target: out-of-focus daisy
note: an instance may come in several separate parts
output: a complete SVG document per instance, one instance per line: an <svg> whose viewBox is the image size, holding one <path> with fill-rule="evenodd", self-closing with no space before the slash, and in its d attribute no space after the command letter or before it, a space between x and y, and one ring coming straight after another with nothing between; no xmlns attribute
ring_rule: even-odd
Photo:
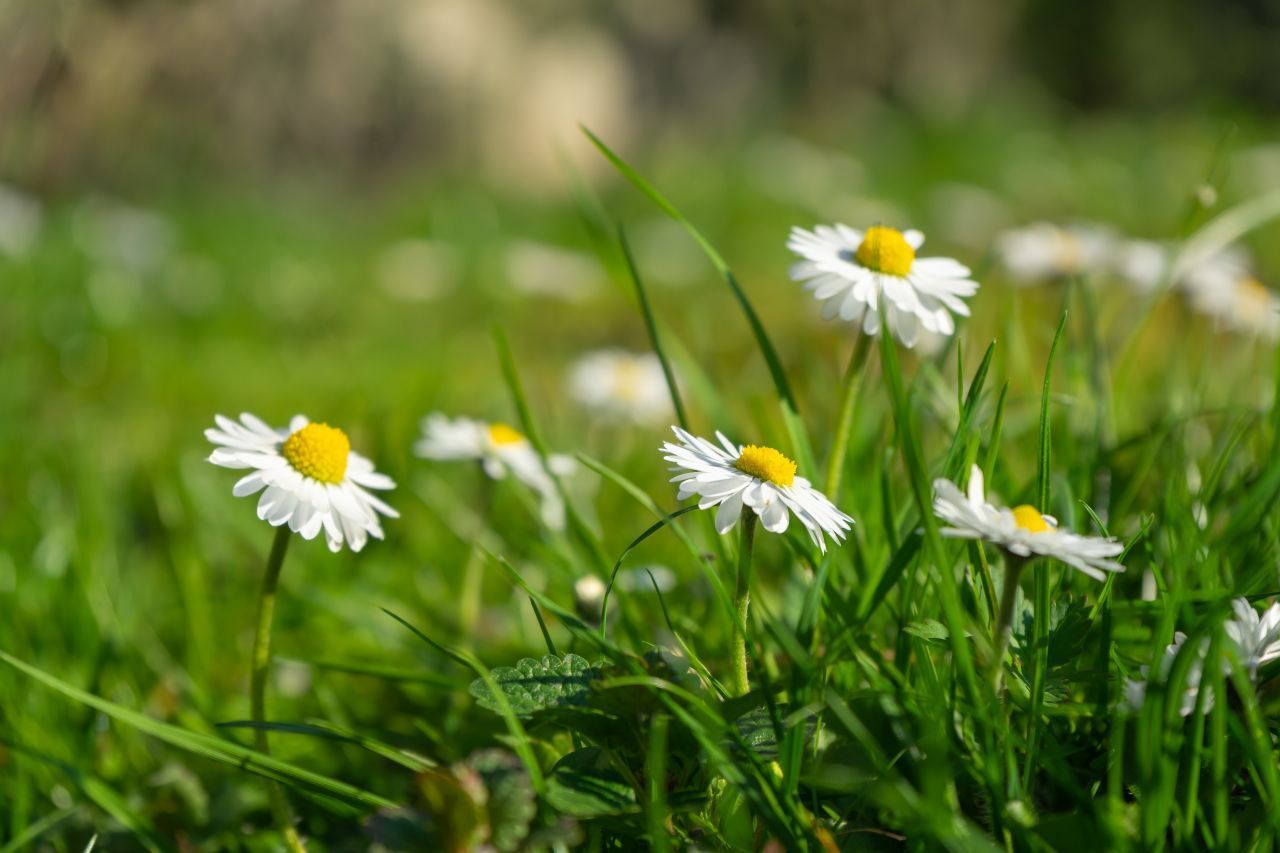
<svg viewBox="0 0 1280 853"><path fill-rule="evenodd" d="M323 530L330 550L337 553L345 542L352 551L361 551L369 536L384 538L378 514L396 519L399 513L369 491L393 489L395 484L389 477L375 471L372 462L351 450L349 439L343 431L323 423L311 422L301 414L294 417L287 429L274 429L255 416L245 412L238 421L219 415L215 417L216 427L206 430L206 437L217 446L208 460L221 467L252 470L234 485L232 494L241 497L263 492L257 506L258 517L277 527L285 525L306 539L313 539Z"/></svg>
<svg viewBox="0 0 1280 853"><path fill-rule="evenodd" d="M1113 270L1119 278L1141 292L1149 292L1166 279L1169 274L1172 260L1170 251L1167 247L1156 241L1140 239L1130 239L1119 243L1113 251L1111 261Z"/></svg>
<svg viewBox="0 0 1280 853"><path fill-rule="evenodd" d="M1062 226L1046 222L1039 222L1003 232L996 240L996 252L1002 266L1014 284L1030 285L1053 280L1087 275L1106 269L1116 244L1116 237L1111 230L1099 225L1083 223Z"/></svg>
<svg viewBox="0 0 1280 853"><path fill-rule="evenodd" d="M717 433L718 445L673 426L679 444L667 442L660 448L676 476L670 481L679 484L678 500L699 496L699 508L718 507L715 522L716 530L724 535L735 526L745 507L759 517L764 529L779 534L787 530L792 514L804 526L814 544L825 554L824 533L838 543L844 538L852 522L851 518L839 510L804 478L796 475L797 464L773 448L751 445L743 446L732 444L722 433Z"/></svg>
<svg viewBox="0 0 1280 853"><path fill-rule="evenodd" d="M659 358L652 353L635 354L621 349L603 349L585 354L571 369L569 376L570 393L579 403L606 416L641 423L650 423L668 419L671 411L671 399Z"/></svg>
<svg viewBox="0 0 1280 853"><path fill-rule="evenodd" d="M860 322L865 334L876 335L885 324L906 347L914 346L921 329L949 336L956 329L952 314L967 316L970 312L963 299L972 296L978 288L967 267L950 258L917 258L916 253L924 242L924 234L915 230L902 231L877 225L864 232L841 224L817 227L812 231L793 227L787 246L804 259L791 266L791 279L801 282L822 304L823 318Z"/></svg>
<svg viewBox="0 0 1280 853"><path fill-rule="evenodd" d="M1014 508L997 507L986 500L982 471L975 465L971 468L967 496L953 483L945 479L935 479L934 513L952 526L942 529L943 535L960 538L985 540L1020 558L1043 556L1059 560L1098 580L1104 580L1106 572L1121 572L1125 568L1111 559L1121 553L1123 545L1115 539L1083 536L1058 529L1056 520L1025 504Z"/></svg>
<svg viewBox="0 0 1280 853"><path fill-rule="evenodd" d="M1261 617L1246 598L1240 597L1232 601L1233 617L1223 623L1224 635L1230 645L1229 652L1245 670L1251 680L1257 682L1257 670L1263 665L1280 658L1280 603L1273 603ZM1201 641L1189 668L1186 685L1180 704L1180 715L1187 716L1194 712L1197 697L1202 681L1204 658L1208 651L1209 642L1207 637ZM1127 681L1125 685L1125 699L1131 710L1137 710L1143 703L1150 678L1149 668L1144 666L1142 670L1144 679ZM1166 647L1157 668L1158 679L1167 679L1175 658L1186 642L1186 635L1177 631L1173 643ZM1205 710L1212 708L1213 696L1209 692L1205 698ZM1231 660L1223 660L1223 672L1230 673Z"/></svg>
<svg viewBox="0 0 1280 853"><path fill-rule="evenodd" d="M1193 262L1180 272L1178 282L1193 308L1228 330L1258 336L1268 341L1280 340L1280 295L1266 287L1254 276L1251 258L1241 247L1228 247L1208 257Z"/></svg>
<svg viewBox="0 0 1280 853"><path fill-rule="evenodd" d="M439 412L428 414L422 423L422 436L413 449L419 457L440 461L477 461L490 478L500 480L510 474L540 497L542 522L552 529L563 529L565 521L565 505L551 474L563 475L571 472L575 466L572 458L557 454L550 455L545 464L526 437L509 425L497 422L490 423L465 417L450 418Z"/></svg>

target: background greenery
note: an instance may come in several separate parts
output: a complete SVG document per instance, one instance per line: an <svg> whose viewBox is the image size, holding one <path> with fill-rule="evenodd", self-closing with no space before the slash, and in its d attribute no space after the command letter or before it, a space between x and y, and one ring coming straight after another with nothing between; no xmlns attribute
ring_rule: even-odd
<svg viewBox="0 0 1280 853"><path fill-rule="evenodd" d="M548 66L528 79L447 66L439 37L457 4L403 4L381 16L331 2L297 28L287 3L257 14L242 4L4 3L0 159L7 182L41 201L43 227L30 249L0 262L0 650L84 691L183 730L167 740L46 686L12 665L0 668L0 838L13 849L79 850L97 833L99 849L274 849L263 786L249 771L193 750L187 732L247 745L247 682L255 597L271 534L205 457L212 414L250 411L278 424L297 411L338 425L398 483L387 540L354 555L293 543L278 611L272 719L356 732L381 746L304 730L272 737L277 758L416 810L406 815L307 785L290 794L314 849L520 843L523 822L568 845L742 848L753 844L1046 849L1085 844L1185 849L1270 844L1278 801L1269 688L1185 721L1156 707L1127 725L1115 709L1123 676L1135 677L1177 629L1215 632L1227 597L1276 591L1277 422L1270 348L1216 329L1171 294L1154 305L1107 276L1017 291L1006 285L991 253L998 229L1036 218L1102 220L1131 235L1176 241L1225 208L1280 187L1269 5L1136 7L976 4L964 14L912 3L891 8L667 3L667 29L630 7L478 4L490 17L455 31L507 39ZM518 735L467 691L475 674L407 631L381 608L494 668L549 651L526 591L480 547L504 556L530 588L570 612L577 578L601 574L656 518L613 480L583 471L569 485L598 546L542 530L517 486L486 487L474 470L412 458L419 418L432 410L517 422L490 332L504 328L533 413L552 450L587 454L632 480L667 513L677 508L657 449L667 429L595 422L565 396L564 374L575 356L600 345L649 346L612 229L626 227L698 431L788 446L768 370L728 289L696 244L576 137L585 120L671 199L732 265L779 351L820 463L827 453L850 330L827 322L788 276L787 229L835 219L922 227L930 252L961 258L984 284L952 350L900 358L909 403L897 408L875 352L861 393L840 504L859 524L829 563L806 565L801 537L759 537L754 672L793 734L778 744L766 704L720 707L723 719L682 718L651 683L608 710L638 731L600 734L579 718L530 717ZM1055 565L1043 708L988 706L962 689L973 672L954 660L946 606L960 607L979 657L989 628L976 573L948 592L938 575L974 560L959 546L921 560L912 483L990 457L989 480L1010 503L1034 496L1047 349L1065 309L1069 312L1052 379L1052 511L1076 530L1092 526L1082 501L1134 548L1105 598L1095 583ZM695 515L680 521L694 549L665 529L635 548L626 566L666 565L678 580L663 602L642 587L615 595L608 650L544 612L557 652L615 659L607 678L648 676L687 686L690 653L724 679L730 623L709 582L719 548ZM615 779L593 764L530 807L522 749L547 773L584 738L609 747ZM419 66L377 54L360 36L412 32L397 15L424 22ZM1273 224L1248 235L1263 274L1280 268ZM957 398L994 340L987 380L967 410ZM479 819L458 792L477 776L490 793ZM1018 672L1031 677L1031 636L1018 633ZM513 102L550 105L512 127ZM598 90L567 85L599 68ZM1007 381L999 443L991 432Z"/></svg>

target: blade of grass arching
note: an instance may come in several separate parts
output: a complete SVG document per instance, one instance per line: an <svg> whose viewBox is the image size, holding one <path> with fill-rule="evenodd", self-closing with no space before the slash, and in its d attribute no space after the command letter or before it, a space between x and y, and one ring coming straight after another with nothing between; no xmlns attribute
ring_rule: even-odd
<svg viewBox="0 0 1280 853"><path fill-rule="evenodd" d="M478 658L463 650L446 648L406 620L386 608L380 609L424 642L471 669L482 680L498 707L498 712L506 724L513 748L524 765L532 786L539 795L545 794L545 779L529 738L521 722L512 709L504 691L495 682L491 672Z"/></svg>
<svg viewBox="0 0 1280 853"><path fill-rule="evenodd" d="M196 733L156 720L73 686L0 650L0 660L48 687L121 723L185 751L220 762L293 786L315 790L358 805L381 808L400 808L396 802L349 784L315 773L234 743L210 736Z"/></svg>
<svg viewBox="0 0 1280 853"><path fill-rule="evenodd" d="M369 677L387 681L424 684L446 691L465 689L466 685L464 681L450 678L433 671L406 668L363 662L351 662L327 660L310 660L298 658L274 657L276 664L292 662L324 671Z"/></svg>
<svg viewBox="0 0 1280 853"><path fill-rule="evenodd" d="M558 651L546 625L536 601L530 596L529 601L545 643L548 649L549 654L556 657L560 656Z"/></svg>
<svg viewBox="0 0 1280 853"><path fill-rule="evenodd" d="M1048 635L1050 624L1051 576L1047 566L1041 565L1033 572L1034 600L1035 604L1033 628L1033 669L1031 683L1031 709L1028 717L1027 748L1022 783L1024 789L1030 792L1035 771L1039 737L1041 733L1044 690L1048 666ZM1050 510L1051 446L1050 395L1054 358L1066 326L1068 312L1064 311L1050 347L1046 363L1040 409L1039 440L1037 455L1037 510L1043 514Z"/></svg>
<svg viewBox="0 0 1280 853"><path fill-rule="evenodd" d="M919 442L916 438L892 334L881 334L881 359L886 385L889 389L898 437L924 533L924 547L929 559L933 561L939 578L939 598L949 632L955 668L967 696L977 709L983 707L973 657L966 638L966 627L953 566L947 559L932 506L932 492Z"/></svg>
<svg viewBox="0 0 1280 853"><path fill-rule="evenodd" d="M799 414L799 409L777 353L753 306L726 262L705 237L662 194L588 129L584 125L582 131L612 165L637 189L649 198L692 237L727 283L746 318L770 373L779 401L783 418L794 453L802 471L812 475L816 473L811 445Z"/></svg>
<svg viewBox="0 0 1280 853"><path fill-rule="evenodd" d="M688 550L695 564L706 577L721 604L732 614L733 608L732 599L715 567L709 564L697 546L683 529L682 525L669 521L676 516L665 513L651 497L625 476L595 458L580 453L576 456L584 465L617 485L660 520L668 521L668 525ZM722 537L713 530L714 542L723 549ZM718 565L728 564L727 555L722 550Z"/></svg>
<svg viewBox="0 0 1280 853"><path fill-rule="evenodd" d="M624 654L621 649L600 635L574 614L531 586L524 578L504 557L482 549L487 557L504 571L513 582L532 598L547 612L555 616L573 636L599 652L619 659Z"/></svg>
<svg viewBox="0 0 1280 853"><path fill-rule="evenodd" d="M217 724L219 729L233 729L266 730L270 732L306 736L348 743L358 746L415 772L422 772L437 766L436 762L419 755L394 747L345 727L322 720L310 720L305 723L279 723L237 720Z"/></svg>
<svg viewBox="0 0 1280 853"><path fill-rule="evenodd" d="M714 677L691 646L687 643L673 625L665 602L665 598L652 572L645 569L659 603L665 624L687 658L695 671L703 681L714 689L722 701L731 697L733 693Z"/></svg>
<svg viewBox="0 0 1280 853"><path fill-rule="evenodd" d="M651 536L668 525L676 518L698 508L694 505L681 508L671 515L660 520L648 528L637 537L624 549L615 562L607 584L601 605L601 620L600 633L601 637L607 636L607 623L608 603L619 571L623 562L632 550Z"/></svg>
<svg viewBox="0 0 1280 853"><path fill-rule="evenodd" d="M1253 683L1238 661L1233 660L1230 681L1240 699L1244 746L1250 762L1262 781L1261 789L1257 792L1272 833L1280 833L1280 778L1269 726L1259 711L1260 704Z"/></svg>
<svg viewBox="0 0 1280 853"><path fill-rule="evenodd" d="M666 771L668 716L664 714L655 714L651 720L649 728L648 748L646 756L645 773L647 780L647 793L645 805L647 821L649 849L655 853L663 853L670 850L670 841L667 828Z"/></svg>
<svg viewBox="0 0 1280 853"><path fill-rule="evenodd" d="M560 476L553 471L549 463L549 452L527 401L509 342L502 328L495 325L493 335L503 377L516 409L523 430L530 443L541 459L544 470L551 479L564 504L568 524L602 570L610 564L599 538L581 516L567 492Z"/></svg>
<svg viewBox="0 0 1280 853"><path fill-rule="evenodd" d="M617 231L619 245L629 274L635 290L637 299L651 345L660 364L678 423L684 429L689 430L689 424L675 377L668 358L663 348L650 302L624 229L620 224Z"/></svg>

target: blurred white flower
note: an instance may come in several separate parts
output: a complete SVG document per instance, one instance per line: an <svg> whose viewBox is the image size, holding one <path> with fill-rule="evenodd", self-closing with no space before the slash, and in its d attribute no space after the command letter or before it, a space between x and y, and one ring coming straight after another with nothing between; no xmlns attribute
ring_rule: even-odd
<svg viewBox="0 0 1280 853"><path fill-rule="evenodd" d="M584 575L576 580L574 584L575 607L581 616L594 622L598 622L601 617L601 610L607 588L605 582L595 575Z"/></svg>
<svg viewBox="0 0 1280 853"><path fill-rule="evenodd" d="M759 517L765 530L775 533L785 533L792 514L804 526L815 546L826 553L824 533L838 543L843 540L853 520L838 509L806 479L796 475L796 463L775 449L753 445L741 446L733 444L722 433L717 433L718 445L673 426L679 444L665 442L660 450L676 475L671 481L679 484L677 499L682 500L697 495L700 509L718 507L714 526L723 535L735 526L745 507Z"/></svg>
<svg viewBox="0 0 1280 853"><path fill-rule="evenodd" d="M967 316L970 312L963 298L972 296L979 289L968 268L949 258L916 258L916 252L924 242L923 233L913 230L903 231L876 225L864 232L839 224L832 226L818 226L813 232L793 227L787 247L805 259L791 266L791 279L801 282L823 305L823 317L861 323L864 334L877 335L883 322L906 347L913 347L921 329L949 336L956 329L952 313Z"/></svg>
<svg viewBox="0 0 1280 853"><path fill-rule="evenodd" d="M603 270L594 258L583 253L548 244L530 241L514 241L507 247L505 268L506 276L515 290L525 294L557 298L567 301L581 301L589 298L594 294L603 278Z"/></svg>
<svg viewBox="0 0 1280 853"><path fill-rule="evenodd" d="M1118 243L1113 252L1111 261L1113 270L1118 277L1141 292L1150 292L1171 274L1172 256L1168 247L1156 241L1137 239L1128 239Z"/></svg>
<svg viewBox="0 0 1280 853"><path fill-rule="evenodd" d="M526 437L509 425L497 422L489 423L465 417L450 418L439 412L433 412L422 421L422 436L413 449L419 457L439 461L475 461L480 463L486 475L495 480L505 479L508 473L538 495L541 501L541 519L551 529L562 530L565 522L565 505L552 475L562 476L575 471L576 465L572 457L556 454L549 455L545 464Z"/></svg>
<svg viewBox="0 0 1280 853"><path fill-rule="evenodd" d="M39 238L43 220L42 207L38 201L15 189L0 184L0 252L14 258L21 258L28 254Z"/></svg>
<svg viewBox="0 0 1280 853"><path fill-rule="evenodd" d="M975 464L971 469L966 495L951 481L941 478L934 481L934 513L952 526L942 529L943 535L957 538L985 540L1018 557L1044 556L1061 561L1097 580L1104 580L1106 572L1123 572L1125 567L1111 559L1121 553L1124 545L1113 539L1079 535L1058 529L1056 520L1025 504L1011 509L994 505L987 500L982 470Z"/></svg>
<svg viewBox="0 0 1280 853"><path fill-rule="evenodd" d="M1002 232L996 239L996 253L1011 281L1019 285L1030 285L1058 279L1089 275L1105 270L1110 262L1117 241L1114 233L1104 226L1088 223L1079 223L1063 226L1045 222L1039 222Z"/></svg>
<svg viewBox="0 0 1280 853"><path fill-rule="evenodd" d="M1258 669L1263 665L1280 658L1280 603L1274 603L1260 616L1246 598L1238 597L1232 601L1233 617L1223 623L1224 638L1228 641L1227 654L1232 655L1245 670L1249 678L1256 683ZM1203 676L1204 659L1209 647L1209 637L1203 637L1194 653L1179 709L1181 716L1189 716L1194 711ZM1137 711L1144 701L1151 675L1148 666L1141 667L1143 679L1125 681L1125 700L1130 710ZM1167 679L1175 658L1186 643L1186 634L1177 631L1173 643L1168 645L1157 667L1156 677L1162 680ZM1229 675L1232 667L1231 659L1223 659L1223 673ZM1213 707L1213 697L1210 691L1205 697L1205 711Z"/></svg>
<svg viewBox="0 0 1280 853"><path fill-rule="evenodd" d="M349 440L342 430L296 415L287 429L275 430L251 414L243 413L238 422L219 415L215 417L216 428L206 430L205 435L217 447L208 460L221 467L253 470L236 483L232 491L237 498L263 492L257 506L258 517L277 527L284 525L308 540L324 531L330 551L340 551L344 541L352 551L361 551L369 536L384 538L378 514L397 519L399 513L368 491L394 489L394 481L375 471L372 462L351 450Z"/></svg>
<svg viewBox="0 0 1280 853"><path fill-rule="evenodd" d="M605 416L643 424L669 420L672 407L669 392L659 359L652 353L635 353L613 348L593 351L583 356L572 366L569 376L570 393L581 404Z"/></svg>
<svg viewBox="0 0 1280 853"><path fill-rule="evenodd" d="M394 299L407 302L423 302L439 297L454 287L458 273L458 261L454 249L437 242L420 239L407 239L389 245L380 252L375 261L375 278L384 292Z"/></svg>
<svg viewBox="0 0 1280 853"><path fill-rule="evenodd" d="M1266 287L1254 276L1251 257L1239 246L1229 246L1206 258L1193 261L1182 269L1177 282L1195 310L1209 318L1222 328L1243 334L1256 336L1270 342L1280 340L1280 295Z"/></svg>

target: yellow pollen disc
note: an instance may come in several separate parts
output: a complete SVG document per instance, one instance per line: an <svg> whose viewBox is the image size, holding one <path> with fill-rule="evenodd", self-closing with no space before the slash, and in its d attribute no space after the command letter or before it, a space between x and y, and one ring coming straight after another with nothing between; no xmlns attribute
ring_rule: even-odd
<svg viewBox="0 0 1280 853"><path fill-rule="evenodd" d="M1043 533L1051 530L1052 528L1040 512L1030 505L1020 505L1012 510L1016 524L1021 528L1031 533Z"/></svg>
<svg viewBox="0 0 1280 853"><path fill-rule="evenodd" d="M333 484L341 483L344 479L350 451L350 441L343 431L322 423L310 423L288 436L280 451L293 468L304 475L321 482Z"/></svg>
<svg viewBox="0 0 1280 853"><path fill-rule="evenodd" d="M856 251L855 258L860 265L878 272L901 277L908 274L915 259L915 252L899 230L882 226L875 226L867 230L862 242Z"/></svg>
<svg viewBox="0 0 1280 853"><path fill-rule="evenodd" d="M748 444L743 450L734 464L737 469L747 474L783 487L792 486L797 469L796 463L775 449Z"/></svg>
<svg viewBox="0 0 1280 853"><path fill-rule="evenodd" d="M510 426L504 423L494 423L488 426L489 440L497 446L519 444L525 440L522 434Z"/></svg>

